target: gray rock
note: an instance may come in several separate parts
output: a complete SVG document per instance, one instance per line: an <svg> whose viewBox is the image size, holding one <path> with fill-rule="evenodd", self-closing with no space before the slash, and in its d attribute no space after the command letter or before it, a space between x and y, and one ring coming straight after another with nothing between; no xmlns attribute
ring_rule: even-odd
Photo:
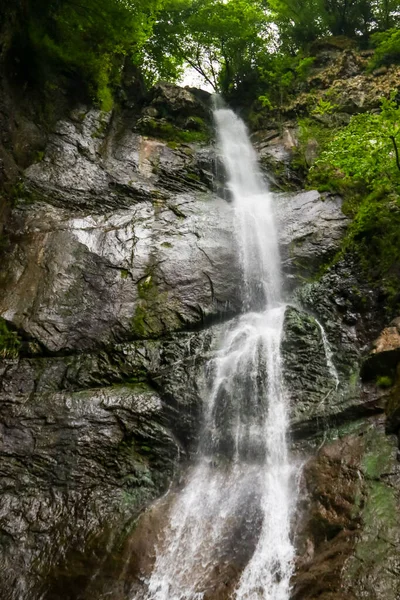
<svg viewBox="0 0 400 600"><path fill-rule="evenodd" d="M231 208L222 200L204 195L187 194L174 197L174 204L142 202L129 209L106 214L80 214L43 204L14 212L12 228L17 244L6 265L5 289L0 302L1 314L52 352L87 348L125 338L154 336L200 322L211 316L237 310L240 302L238 295L239 272L233 259Z"/></svg>
<svg viewBox="0 0 400 600"><path fill-rule="evenodd" d="M124 127L120 133L115 123L107 135L110 117L94 110L73 115L73 119L60 123L50 142L44 160L28 168L18 207L14 212L9 226L16 244L8 259L3 280L5 291L0 302L2 315L53 352L86 348L124 338L153 336L201 322L209 317L238 310L240 273L233 260L232 210L229 204L210 193L195 172L202 174L209 184L212 178L209 152L200 150L198 164L193 150L173 150L161 142L144 138Z"/></svg>
<svg viewBox="0 0 400 600"><path fill-rule="evenodd" d="M339 250L341 241L345 233L349 220L342 212L341 208L342 202L341 197L322 194L316 191L279 195L276 202L277 215L280 232L283 271L287 277L288 285L292 287L306 278L310 278L316 274L323 264L327 264Z"/></svg>
<svg viewBox="0 0 400 600"><path fill-rule="evenodd" d="M37 587L46 575L66 554L72 546L85 547L93 537L113 526L117 535L122 533L123 526L151 500L165 489L173 475L180 449L171 432L163 421L163 403L156 392L143 384L133 386L120 386L76 392L59 392L35 394L20 393L14 396L2 393L0 397L1 463L0 542L2 547L0 565L1 572L0 593L5 600L27 598L37 594Z"/></svg>
<svg viewBox="0 0 400 600"><path fill-rule="evenodd" d="M359 418L384 411L381 398L373 394L365 395L362 391L359 375L361 358L358 348L358 340L347 330L345 325L325 330L320 322L311 314L294 307L288 307L285 317L282 344L283 370L287 393L290 400L291 426L294 436L300 438L317 435L328 429Z"/></svg>
<svg viewBox="0 0 400 600"><path fill-rule="evenodd" d="M178 468L179 460L194 448L200 425L203 397L204 364L221 331L218 326L199 333L183 333L164 340L151 340L117 345L108 351L49 358L44 357L2 361L2 376L0 384L0 453L2 465L0 476L0 567L4 575L0 580L0 597L10 600L41 596L38 590L46 589L55 572L72 581L82 570L89 581L113 545L122 544L139 512L166 489Z"/></svg>
<svg viewBox="0 0 400 600"><path fill-rule="evenodd" d="M13 244L4 259L0 311L25 340L19 361L2 360L0 387L1 472L0 531L2 581L0 595L8 600L60 597L66 580L77 586L64 597L74 599L106 561L122 560L124 541L138 513L169 486L181 460L191 455L196 445L206 391L205 365L217 346L225 320L241 311L241 274L235 244L232 206L214 193L216 156L212 146L164 142L138 133L138 119L177 119L180 127L197 127L197 118L207 119L206 97L163 84L154 89L141 115L127 110L117 117L82 107L56 126L43 159L27 169L7 228ZM290 389L295 434L301 437L319 435L323 427L362 413L367 402L357 385L360 350L369 336L359 331L363 318L354 296L343 291L344 271L298 289L295 306L287 310L283 346L285 379ZM347 225L339 198L308 192L278 196L276 202L281 234L283 265L292 289L314 274L335 255ZM272 160L287 161L277 142L274 151L265 149ZM324 324L331 350L328 356L322 332L315 318ZM334 362L341 381L337 389L330 361Z"/></svg>

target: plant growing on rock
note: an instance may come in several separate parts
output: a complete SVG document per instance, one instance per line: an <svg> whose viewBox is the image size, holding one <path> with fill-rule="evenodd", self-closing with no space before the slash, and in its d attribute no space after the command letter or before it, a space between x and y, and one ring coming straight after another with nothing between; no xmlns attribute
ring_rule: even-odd
<svg viewBox="0 0 400 600"><path fill-rule="evenodd" d="M371 191L388 184L394 191L400 193L400 170L398 166L398 158L392 145L396 146L396 141L400 131L400 108L392 95L390 99L382 99L382 108L380 114L368 113L358 114L353 116L348 126L339 130L333 139L316 162L316 168L329 167L338 171L344 177L360 183L366 183Z"/></svg>
<svg viewBox="0 0 400 600"><path fill-rule="evenodd" d="M11 358L13 359L18 357L20 345L20 340L17 333L9 329L4 319L0 319L0 358Z"/></svg>
<svg viewBox="0 0 400 600"><path fill-rule="evenodd" d="M375 33L371 38L372 44L375 48L375 52L369 64L369 69L372 70L379 66L394 63L400 63L400 29L395 28L382 32Z"/></svg>

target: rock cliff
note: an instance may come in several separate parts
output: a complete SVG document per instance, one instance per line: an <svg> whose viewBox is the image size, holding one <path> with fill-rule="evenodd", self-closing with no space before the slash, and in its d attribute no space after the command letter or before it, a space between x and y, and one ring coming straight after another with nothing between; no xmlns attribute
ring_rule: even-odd
<svg viewBox="0 0 400 600"><path fill-rule="evenodd" d="M23 130L36 131L22 154L14 142L14 164L8 154L10 185L3 186L13 205L4 212L0 305L1 322L0 443L1 462L0 543L0 595L6 600L72 599L128 598L140 574L142 554L156 534L158 518L137 517L176 482L195 448L202 412L205 364L217 347L223 324L241 313L241 275L236 256L231 206L215 150L208 98L198 91L160 84L138 103L132 98L111 114L81 105L66 113L42 139L40 127L26 119ZM285 141L267 132L258 132L256 142L261 158L280 166L275 182L291 180L291 193L277 193L276 201L288 301L283 342L284 374L291 394L293 449L305 463L296 531L299 556L293 586L293 598L393 600L399 596L400 484L396 437L400 426L398 394L399 333L397 321L384 332L370 354L371 344L386 324L379 293L364 280L350 255L323 270L339 251L348 223L338 195L294 189L301 180L291 171L289 126ZM348 90L356 85L357 71L346 54Z"/></svg>

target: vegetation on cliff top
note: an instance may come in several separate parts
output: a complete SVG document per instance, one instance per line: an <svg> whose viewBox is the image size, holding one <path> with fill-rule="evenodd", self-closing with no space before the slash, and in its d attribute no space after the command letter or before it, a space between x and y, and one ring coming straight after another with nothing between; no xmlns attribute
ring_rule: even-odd
<svg viewBox="0 0 400 600"><path fill-rule="evenodd" d="M309 136L318 139L319 155L305 176L308 186L322 191L337 192L344 198L343 210L352 220L346 237L344 241L341 254L349 251L358 258L366 276L373 283L377 283L387 296L389 311L397 309L400 304L400 288L398 284L400 273L400 168L399 157L400 135L400 107L396 99L395 89L389 99L383 98L380 111L361 113L352 116L348 125L337 126L329 129L310 120L306 121L306 132L303 137Z"/></svg>
<svg viewBox="0 0 400 600"><path fill-rule="evenodd" d="M279 102L294 81L306 72L312 61L314 42L328 36L339 36L337 43L376 47L373 66L400 59L400 39L397 27L399 17L397 0L356 0L350 3L343 0L308 0L300 3L295 0L112 0L16 0L0 10L0 21L6 22L11 33L4 44L14 69L21 70L27 78L48 89L61 84L63 78L75 77L90 96L105 109L111 108L114 94L121 82L124 64L132 63L142 78L149 83L158 78L175 80L181 76L183 65L191 65L208 84L228 97L243 97L253 100L260 95L266 104Z"/></svg>

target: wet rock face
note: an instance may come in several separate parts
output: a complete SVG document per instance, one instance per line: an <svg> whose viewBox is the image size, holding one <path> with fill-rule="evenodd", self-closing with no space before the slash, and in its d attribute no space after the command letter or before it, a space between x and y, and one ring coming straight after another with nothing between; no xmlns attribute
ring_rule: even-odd
<svg viewBox="0 0 400 600"><path fill-rule="evenodd" d="M174 198L174 206L155 206L150 202L141 202L131 208L105 214L80 214L42 204L15 212L11 226L18 245L10 257L4 278L5 292L0 302L3 316L14 323L51 352L82 349L109 343L116 339L159 336L173 330L200 323L205 319L239 309L238 286L234 268L227 271L226 264L232 262L232 237L229 222L231 218L229 206L222 200L188 195Z"/></svg>
<svg viewBox="0 0 400 600"><path fill-rule="evenodd" d="M167 139L173 131L166 123L186 132L204 133L202 122L210 118L204 96L163 84L154 89L143 107L132 106L115 116L81 108L57 124L41 161L29 166L15 191L16 203L6 227L10 242L1 273L0 313L24 339L20 359L0 361L0 455L2 460L0 510L0 597L10 600L100 599L115 590L115 598L126 600L125 580L133 587L148 537L154 541L162 519L140 522L138 538L133 532L136 516L166 489L195 447L201 424L207 362L216 350L226 319L241 312L241 275L235 239L232 204L215 194L215 149L210 145ZM373 294L355 278L352 264L328 271L318 282L302 285L336 254L347 225L339 198L312 192L281 195L276 200L288 297L296 287L295 304L287 309L282 346L284 374L293 408L293 429L296 440L317 436L324 430L383 411L382 398L364 393L357 383L361 356L379 328ZM352 438L320 451L305 469L305 489L312 500L312 514L307 516L306 546L295 584L296 595L315 590L304 569L324 574L333 583L343 561L321 567L329 553L339 556L343 536L346 556L354 556L354 532L359 532L363 518L361 507L355 518L350 507L357 499L358 471L365 444ZM290 131L262 150L264 158L285 162L295 142ZM232 561L221 574L220 600L229 594L240 569ZM142 132L150 127L167 135L161 138ZM331 500L337 486L343 499ZM92 576L101 568L104 572L99 581ZM334 540L339 546L324 546Z"/></svg>
<svg viewBox="0 0 400 600"><path fill-rule="evenodd" d="M240 272L235 257L231 205L212 194L214 152L208 147L189 144L173 144L143 136L134 129L138 116L128 110L118 121L98 112L81 109L59 123L48 144L43 160L31 166L16 189L16 206L6 227L11 242L4 263L0 304L3 316L20 330L28 357L2 361L0 396L1 511L0 520L1 568L0 597L10 600L40 597L58 598L62 592L53 582L61 581L74 599L115 544L118 548L137 514L168 487L180 462L195 446L201 419L203 397L202 376L208 351L219 335L219 327L184 332L240 310ZM199 103L188 91L173 100L182 103L197 112ZM172 98L162 100L172 112Z"/></svg>
<svg viewBox="0 0 400 600"><path fill-rule="evenodd" d="M196 173L204 174L212 162L201 149L199 153L199 163L193 147L171 150L165 143L145 138L127 129L127 123L119 123L120 132L106 136L103 130L110 126L101 113L90 111L60 124L52 137L43 161L30 167L25 181L20 187L18 207L13 213L8 229L15 243L2 277L4 293L0 302L2 315L51 352L81 349L109 343L117 339L158 336L175 329L197 324L210 317L237 311L240 305L239 270L235 265L232 226L232 209L228 203L212 195Z"/></svg>
<svg viewBox="0 0 400 600"><path fill-rule="evenodd" d="M338 439L325 445L304 468L304 484L306 489L305 520L299 518L300 528L298 532L299 555L294 583L293 598L305 600L317 597L326 600L338 600L344 598L367 598L372 600L397 599L400 591L399 571L400 525L399 499L400 491L400 475L395 438L386 436L381 422L374 420L352 425L354 432L350 434L344 430L337 432Z"/></svg>
<svg viewBox="0 0 400 600"><path fill-rule="evenodd" d="M298 190L301 185L301 178L292 165L292 160L298 144L298 140L296 128L293 123L289 122L283 126L283 132L279 129L270 129L258 131L253 134L251 139L257 151L259 157L260 165L264 172L267 179L274 188L281 189L293 189Z"/></svg>
<svg viewBox="0 0 400 600"><path fill-rule="evenodd" d="M83 546L95 535L113 523L116 531L155 496L164 490L173 474L179 451L178 445L163 418L163 404L157 393L145 384L75 392L52 392L38 394L21 392L13 396L1 392L1 453L2 457L1 542L1 594L3 598L21 598L37 592L37 587L45 574L42 569L50 569L72 545Z"/></svg>
<svg viewBox="0 0 400 600"><path fill-rule="evenodd" d="M342 201L340 197L321 194L316 191L278 195L276 202L278 223L280 230L282 267L286 277L287 285L293 287L301 283L304 278L315 276L321 266L333 258L340 248L340 244L348 225L348 219L341 210Z"/></svg>
<svg viewBox="0 0 400 600"><path fill-rule="evenodd" d="M119 548L137 515L168 487L182 459L194 445L201 421L203 365L213 339L219 337L217 328L200 334L186 334L158 341L146 341L116 346L110 351L64 357L22 359L18 361L2 361L2 375L0 391L0 450L2 465L0 481L1 497L0 528L1 567L0 596L6 599L40 597L39 590L46 590L51 599L54 580L61 579L73 598L78 594L74 586L86 585L114 546Z"/></svg>

